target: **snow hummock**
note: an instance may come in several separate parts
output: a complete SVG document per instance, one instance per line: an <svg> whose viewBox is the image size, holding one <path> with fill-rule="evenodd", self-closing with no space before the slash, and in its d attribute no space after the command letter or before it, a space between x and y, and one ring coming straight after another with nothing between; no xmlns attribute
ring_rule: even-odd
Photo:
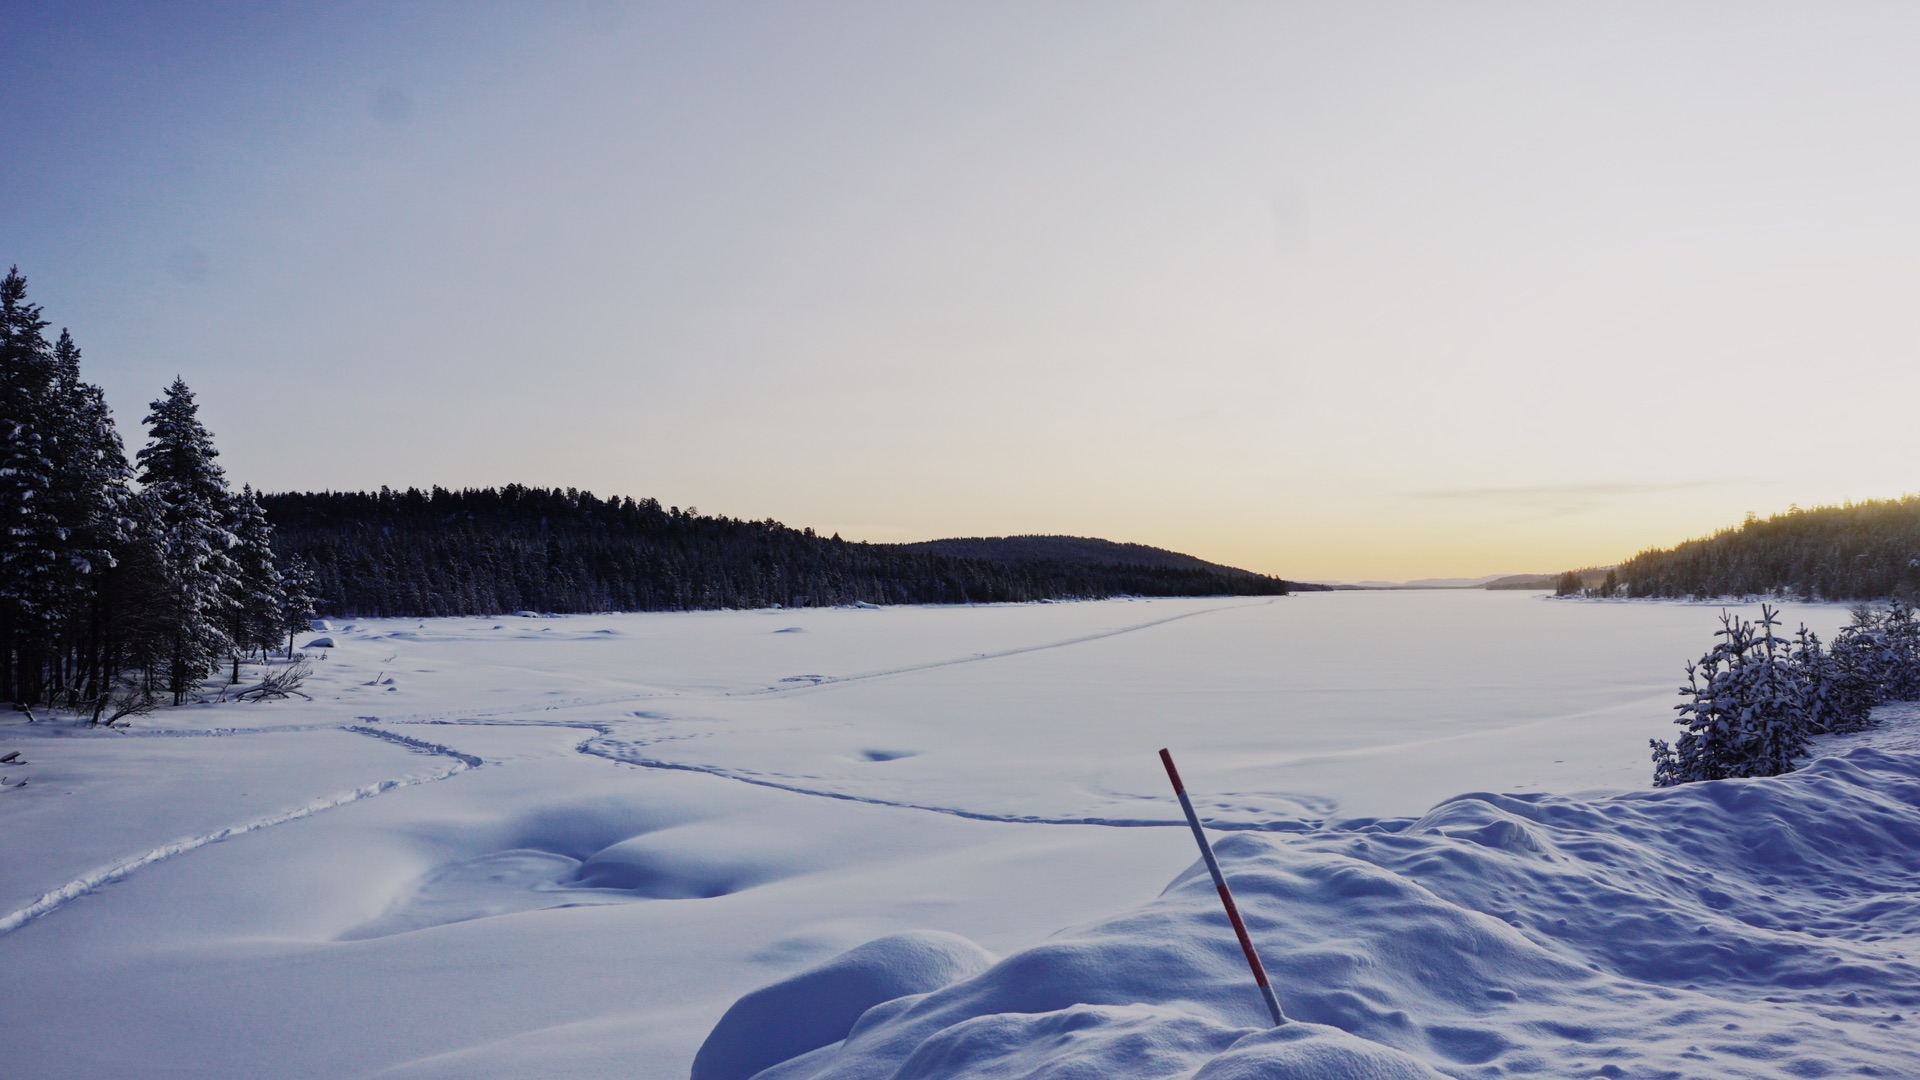
<svg viewBox="0 0 1920 1080"><path fill-rule="evenodd" d="M1208 875L1197 861L1156 900L1019 951L970 980L873 1007L840 1043L759 1074L763 1080L920 1080L965 1076L1068 1076L1309 1078L1399 1076L1747 1076L1904 1075L1919 1055L1920 963L1920 931L1920 756L1860 746L1779 778L1718 781L1589 800L1549 795L1464 794L1421 816L1289 836L1233 833L1215 846L1291 1023L1273 1034ZM724 1038L735 1056L772 1050L761 1030L722 1022L702 1054Z"/></svg>
<svg viewBox="0 0 1920 1080"><path fill-rule="evenodd" d="M920 931L881 937L798 974L742 997L724 1014L692 1062L692 1080L746 1080L767 1067L845 1039L871 1007L911 995L926 994L990 967L996 957L958 935Z"/></svg>

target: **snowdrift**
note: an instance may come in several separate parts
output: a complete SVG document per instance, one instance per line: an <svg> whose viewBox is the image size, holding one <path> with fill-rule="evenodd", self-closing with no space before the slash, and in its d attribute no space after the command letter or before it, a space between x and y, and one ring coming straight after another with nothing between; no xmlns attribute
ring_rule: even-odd
<svg viewBox="0 0 1920 1080"><path fill-rule="evenodd" d="M721 1022L700 1053L704 1062L769 1063L760 1080L933 1080L946 1077L1341 1078L1548 1076L1716 1077L1910 1076L1920 1072L1920 964L1909 958L1920 942L1920 753L1860 746L1776 779L1719 781L1587 800L1545 795L1464 794L1415 819L1348 821L1305 834L1237 833L1218 839L1217 850L1293 1024L1272 1031L1204 868L1197 861L1150 904L1061 934L970 975L957 963L946 986L926 987L932 966L911 937L884 939L742 999L736 1012L793 1018L789 1024ZM843 991L837 1009L817 1006L818 988L846 985L855 970L861 987L920 986L854 1014Z"/></svg>

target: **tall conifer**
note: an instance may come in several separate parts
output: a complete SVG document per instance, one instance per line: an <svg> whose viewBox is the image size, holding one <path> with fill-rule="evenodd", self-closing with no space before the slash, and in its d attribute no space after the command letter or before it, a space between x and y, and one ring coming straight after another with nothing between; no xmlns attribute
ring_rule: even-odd
<svg viewBox="0 0 1920 1080"><path fill-rule="evenodd" d="M26 300L26 281L15 266L0 283L0 654L0 696L19 703L37 700L41 687L41 673L59 624L60 594L56 574L65 538L53 508L52 435L48 430L54 367L39 306Z"/></svg>
<svg viewBox="0 0 1920 1080"><path fill-rule="evenodd" d="M230 553L237 541L228 524L228 490L210 434L200 423L193 393L178 376L146 416L151 441L139 453L140 480L158 518L162 555L171 590L164 620L167 630L166 682L176 705L236 647L230 632L231 610L238 598L237 567Z"/></svg>
<svg viewBox="0 0 1920 1080"><path fill-rule="evenodd" d="M236 658L234 676L236 683L238 657L257 651L263 656L277 645L284 622L282 582L271 546L272 529L251 487L246 485L231 501L232 531L236 541L230 552L235 564L237 592L229 609L229 635L233 640Z"/></svg>

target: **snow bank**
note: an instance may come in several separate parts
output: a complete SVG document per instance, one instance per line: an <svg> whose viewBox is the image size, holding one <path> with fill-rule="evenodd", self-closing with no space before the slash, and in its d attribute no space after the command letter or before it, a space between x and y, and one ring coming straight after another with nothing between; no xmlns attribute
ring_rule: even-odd
<svg viewBox="0 0 1920 1080"><path fill-rule="evenodd" d="M921 931L892 935L866 943L827 962L745 996L728 1009L694 1059L691 1080L746 1080L766 1067L844 1039L864 1013L880 1003L935 990L988 968L996 958L975 944L954 934Z"/></svg>
<svg viewBox="0 0 1920 1080"><path fill-rule="evenodd" d="M1010 1076L1247 1077L1741 1076L1913 1075L1917 1034L1907 1016L1920 1006L1920 907L1911 902L1920 871L1920 755L1860 746L1778 779L1722 781L1594 799L1476 794L1449 800L1425 815L1296 835L1232 833L1215 845L1293 1024L1272 1032L1205 870L1196 862L1154 902L1014 954L978 975L934 992L875 1005L839 1043L794 1056L759 1075L765 1080ZM804 1041L723 1020L702 1051L756 1061Z"/></svg>

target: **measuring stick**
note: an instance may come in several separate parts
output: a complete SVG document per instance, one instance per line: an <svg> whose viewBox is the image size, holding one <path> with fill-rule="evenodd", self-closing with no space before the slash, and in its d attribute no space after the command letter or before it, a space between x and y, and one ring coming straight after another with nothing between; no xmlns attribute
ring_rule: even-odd
<svg viewBox="0 0 1920 1080"><path fill-rule="evenodd" d="M1194 836L1266 1005L1276 1027L1284 1025L1286 1021L1262 964L1248 933L1214 854L1168 750L1163 748L1159 753Z"/></svg>

